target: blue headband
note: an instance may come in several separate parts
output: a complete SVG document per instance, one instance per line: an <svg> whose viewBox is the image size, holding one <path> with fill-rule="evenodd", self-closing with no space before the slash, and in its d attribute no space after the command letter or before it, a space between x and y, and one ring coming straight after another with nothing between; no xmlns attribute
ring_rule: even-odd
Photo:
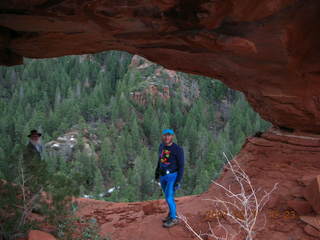
<svg viewBox="0 0 320 240"><path fill-rule="evenodd" d="M174 135L174 131L171 129L165 129L162 131L162 135L168 134L173 135Z"/></svg>

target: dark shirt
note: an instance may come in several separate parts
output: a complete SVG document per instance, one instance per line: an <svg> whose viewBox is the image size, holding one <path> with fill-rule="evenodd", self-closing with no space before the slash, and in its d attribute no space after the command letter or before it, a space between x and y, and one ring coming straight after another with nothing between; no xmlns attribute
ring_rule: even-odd
<svg viewBox="0 0 320 240"><path fill-rule="evenodd" d="M23 160L24 172L26 179L26 185L37 185L44 182L45 177L46 179L47 171L47 165L45 161L41 157L41 152L39 152L37 148L30 142L29 142L27 146L25 148L23 154ZM42 150L42 147L40 147L40 150Z"/></svg>
<svg viewBox="0 0 320 240"><path fill-rule="evenodd" d="M168 170L171 172L177 171L178 173L176 180L177 183L180 182L183 176L184 170L184 155L183 148L177 144L173 142L171 146L166 146L162 143L161 143L158 151L159 157L157 166L155 174L156 178L158 178L160 174L160 171L164 171Z"/></svg>

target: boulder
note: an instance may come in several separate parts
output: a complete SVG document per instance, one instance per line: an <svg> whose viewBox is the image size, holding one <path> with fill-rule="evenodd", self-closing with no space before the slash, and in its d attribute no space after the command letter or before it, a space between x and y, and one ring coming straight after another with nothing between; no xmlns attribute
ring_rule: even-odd
<svg viewBox="0 0 320 240"><path fill-rule="evenodd" d="M58 156L67 161L71 161L75 159L75 149L80 148L83 153L90 157L97 157L95 150L99 148L101 143L96 135L87 129L83 130L83 132L79 130L77 125L75 125L69 131L62 135L58 137L54 140L46 143L45 146L47 151L49 155ZM90 129L94 129L97 127L94 124L90 125ZM82 134L86 136L81 137Z"/></svg>
<svg viewBox="0 0 320 240"><path fill-rule="evenodd" d="M36 230L31 230L28 235L28 240L56 240L56 238L50 234L42 231Z"/></svg>
<svg viewBox="0 0 320 240"><path fill-rule="evenodd" d="M313 209L317 214L320 214L320 175L319 175L313 180L312 180L310 184L306 187L304 191L304 195L305 199L309 202Z"/></svg>
<svg viewBox="0 0 320 240"><path fill-rule="evenodd" d="M307 225L304 227L304 231L308 234L312 236L320 238L320 231L319 231L315 228L309 225Z"/></svg>
<svg viewBox="0 0 320 240"><path fill-rule="evenodd" d="M308 186L317 176L319 174L307 174L309 175L305 175L300 179L297 181L304 186Z"/></svg>
<svg viewBox="0 0 320 240"><path fill-rule="evenodd" d="M309 225L313 226L315 228L319 231L320 231L320 216L300 216L300 218L301 220Z"/></svg>

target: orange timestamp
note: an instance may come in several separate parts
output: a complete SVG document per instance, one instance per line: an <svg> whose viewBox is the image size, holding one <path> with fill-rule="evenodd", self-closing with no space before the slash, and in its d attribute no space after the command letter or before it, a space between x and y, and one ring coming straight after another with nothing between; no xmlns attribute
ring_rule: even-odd
<svg viewBox="0 0 320 240"><path fill-rule="evenodd" d="M223 210L210 210L208 211L207 211L204 217L204 220L207 221L212 221L217 219L224 218L227 216L227 212ZM244 215L243 212L236 210L229 213L234 216L234 217L242 220L244 219Z"/></svg>
<svg viewBox="0 0 320 240"><path fill-rule="evenodd" d="M276 219L284 218L282 219L297 219L299 217L297 213L293 210L269 210L268 212L268 216L271 218Z"/></svg>
<svg viewBox="0 0 320 240"><path fill-rule="evenodd" d="M294 219L298 218L298 217L297 213L293 210L269 210L267 213L268 216L273 219L281 219L279 218L288 219ZM226 211L220 210L210 210L208 211L207 211L204 217L205 222L206 221L210 221L214 220L218 218L218 219L226 217L227 213ZM230 212L234 217L242 220L245 218L244 213L245 212L237 211L238 210Z"/></svg>

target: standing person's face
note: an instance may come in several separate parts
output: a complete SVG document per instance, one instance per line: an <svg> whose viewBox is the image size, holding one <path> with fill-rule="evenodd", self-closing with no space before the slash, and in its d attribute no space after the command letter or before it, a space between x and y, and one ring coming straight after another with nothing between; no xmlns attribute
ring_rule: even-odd
<svg viewBox="0 0 320 240"><path fill-rule="evenodd" d="M173 139L173 135L169 134L165 134L163 135L162 136L162 141L165 142L163 143L167 145L171 143L172 143Z"/></svg>
<svg viewBox="0 0 320 240"><path fill-rule="evenodd" d="M30 138L32 142L36 143L40 143L40 136L36 135L31 135L31 137Z"/></svg>

